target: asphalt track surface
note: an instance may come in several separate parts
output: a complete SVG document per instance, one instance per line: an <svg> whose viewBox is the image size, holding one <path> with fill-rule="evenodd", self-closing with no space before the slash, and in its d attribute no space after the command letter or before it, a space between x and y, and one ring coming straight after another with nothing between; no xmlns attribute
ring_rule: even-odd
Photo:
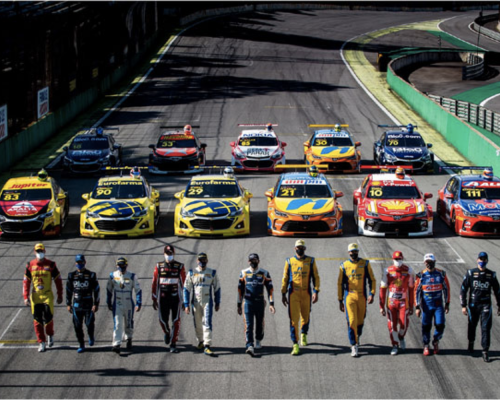
<svg viewBox="0 0 500 400"><path fill-rule="evenodd" d="M90 240L78 236L79 209L84 204L80 194L91 190L97 178L60 179L63 187L71 193L71 217L63 238L46 241L47 257L56 261L64 277L74 267L74 254L85 253L89 269L96 271L101 282L102 305L97 315L95 348L79 355L70 315L64 305L55 307L56 346L41 355L36 350L31 314L22 301L22 276L25 264L31 258L34 241L0 242L0 289L3 299L0 309L0 398L497 398L499 391L500 334L497 316L493 323L490 365L483 363L478 351L474 358L466 354L466 317L462 315L458 298L460 284L466 268L474 266L478 251L490 252L490 267L496 269L500 255L497 240L458 238L438 219L434 219L434 238L390 239L358 237L352 218L352 193L365 175L332 175L334 188L346 194L340 201L344 208L344 236L337 238L306 240L308 254L317 257L321 284L319 302L312 307L308 346L299 357L292 357L288 317L279 295L285 258L293 255L295 238L266 237L266 201L264 191L275 183L279 175L241 175L241 184L252 192L252 234L245 239L201 240L173 237L174 193L183 189L190 178L183 176L149 178L161 192L161 218L157 235L151 238L124 240ZM405 23L455 17L470 21L477 13L421 13L348 11L296 11L249 14L211 20L187 31L139 89L105 123L120 128L118 139L124 146L127 164L143 164L149 152L147 145L156 141L160 124L199 124L198 134L208 145L208 159L214 164L231 159L229 143L238 135L237 123L278 123L277 133L287 142L287 161L302 159L302 143L310 136L309 123L348 123L361 145L363 159L372 160L372 142L381 135L376 124L392 122L362 90L345 67L339 51L344 42L360 34ZM419 271L424 253L433 252L450 279L452 300L440 355L423 358L419 319L411 317L406 353L391 358L386 319L380 316L377 301L368 308L359 359L351 358L344 315L338 310L336 282L339 262L347 256L347 244L359 242L362 257L371 259L377 283L394 250L402 250L409 265ZM222 287L222 309L214 315L214 349L219 357L211 358L197 352L191 316L183 316L178 355L167 353L157 315L151 307L151 280L154 263L162 259L162 247L171 242L177 249L176 259L193 268L197 252L207 252L210 266L218 270ZM267 314L264 347L254 359L244 354L243 322L236 310L238 272L247 265L247 255L252 252L259 253L263 267L269 270L276 286L276 315ZM130 270L138 274L143 289L144 307L135 317L134 352L119 356L111 353L112 319L104 304L106 279L118 256L127 256ZM431 202L434 207L437 193L448 178L444 174L415 177L422 191L435 194Z"/></svg>

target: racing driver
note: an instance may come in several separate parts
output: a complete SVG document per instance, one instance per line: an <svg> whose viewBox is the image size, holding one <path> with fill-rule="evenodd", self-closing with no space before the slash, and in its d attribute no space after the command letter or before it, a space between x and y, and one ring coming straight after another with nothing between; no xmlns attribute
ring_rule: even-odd
<svg viewBox="0 0 500 400"><path fill-rule="evenodd" d="M164 248L164 261L160 262L155 265L152 285L152 294L153 308L158 311L159 319L161 327L164 333L164 341L166 345L170 344L170 353L179 353L176 345L180 330L183 286L186 276L184 265L174 259L175 253L174 245L168 244ZM173 333L172 335L169 325L170 314L172 315Z"/></svg>
<svg viewBox="0 0 500 400"><path fill-rule="evenodd" d="M388 327L392 346L391 355L397 355L399 350L406 350L405 335L407 331L409 322L409 315L413 315L414 301L414 287L415 279L413 269L403 263L403 255L401 251L395 251L392 256L393 260L393 264L384 270L380 286L380 312L383 317L387 315Z"/></svg>
<svg viewBox="0 0 500 400"><path fill-rule="evenodd" d="M108 310L113 311L114 327L112 351L119 354L122 340L125 336L127 351L132 349L134 307L136 312L141 311L142 299L142 293L137 276L133 273L127 271L128 263L126 257L121 257L116 260L116 270L110 274L107 286L107 300ZM132 291L135 291L136 299L136 307L132 297Z"/></svg>
<svg viewBox="0 0 500 400"><path fill-rule="evenodd" d="M313 304L317 302L319 298L320 284L320 279L314 257L309 256L305 254L306 247L304 240L299 239L295 243L295 251L296 255L287 259L285 263L281 289L283 306L288 307L290 322L290 333L293 344L292 355L300 355L300 350L298 342L299 322L301 322L300 327L301 337L300 346L308 346L307 337L309 326L311 307L311 300Z"/></svg>
<svg viewBox="0 0 500 400"><path fill-rule="evenodd" d="M52 279L55 283L57 292L57 304L61 304L63 299L63 288L61 276L55 262L45 258L45 247L43 243L39 243L34 246L36 258L27 263L23 283L23 290L24 304L28 307L31 303L31 309L34 320L34 327L39 345L38 352L45 352L46 348L46 339L50 348L54 345L54 324L53 320L54 310L54 295L52 289ZM30 294L31 283L33 286Z"/></svg>
<svg viewBox="0 0 500 400"><path fill-rule="evenodd" d="M366 312L366 303L370 304L373 303L375 292L375 280L371 266L369 261L359 257L359 247L357 243L352 243L348 245L349 259L340 264L338 280L338 293L339 307L340 311L346 313L349 340L351 344L351 357L358 357L359 345L359 337L361 336ZM366 287L367 283L369 288L369 294L367 299L366 292Z"/></svg>

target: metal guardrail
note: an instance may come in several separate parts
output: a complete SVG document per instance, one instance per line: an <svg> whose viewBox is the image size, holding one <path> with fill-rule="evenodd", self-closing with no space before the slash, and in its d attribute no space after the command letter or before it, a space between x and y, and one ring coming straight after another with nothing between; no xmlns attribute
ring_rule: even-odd
<svg viewBox="0 0 500 400"><path fill-rule="evenodd" d="M478 126L488 131L500 136L500 114L494 112L481 106L463 101L430 94L426 93L428 97L461 119L465 121Z"/></svg>
<svg viewBox="0 0 500 400"><path fill-rule="evenodd" d="M480 16L474 20L473 26L473 30L491 38L500 41L500 33L489 29L482 25L486 24L485 23L493 21L499 19L499 15L497 11L497 13L484 16Z"/></svg>
<svg viewBox="0 0 500 400"><path fill-rule="evenodd" d="M467 65L462 68L462 80L472 80L477 78L484 74L485 67L484 58L480 56L469 53L467 59Z"/></svg>

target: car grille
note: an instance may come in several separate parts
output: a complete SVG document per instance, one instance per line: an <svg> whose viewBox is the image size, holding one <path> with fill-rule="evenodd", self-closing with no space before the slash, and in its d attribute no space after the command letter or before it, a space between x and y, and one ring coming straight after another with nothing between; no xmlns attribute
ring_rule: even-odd
<svg viewBox="0 0 500 400"><path fill-rule="evenodd" d="M215 220L205 219L195 219L190 222L194 229L205 230L210 230L208 231L216 230L229 229L234 221L227 219L219 219Z"/></svg>
<svg viewBox="0 0 500 400"><path fill-rule="evenodd" d="M420 220L412 220L414 221L400 222L393 222L375 221L372 231L381 233L402 234L402 235L407 234L411 232L422 232L421 227Z"/></svg>
<svg viewBox="0 0 500 400"><path fill-rule="evenodd" d="M129 230L133 229L136 225L138 221L127 219L125 220L98 220L95 224L98 229L102 231L109 231L113 232Z"/></svg>
<svg viewBox="0 0 500 400"><path fill-rule="evenodd" d="M353 169L350 163L346 162L339 162L337 163L328 163L328 170L331 171L336 171L351 170Z"/></svg>
<svg viewBox="0 0 500 400"><path fill-rule="evenodd" d="M41 230L43 226L43 221L30 221L28 222L5 222L1 224L2 231L7 234L13 234L32 233L37 232Z"/></svg>
<svg viewBox="0 0 500 400"><path fill-rule="evenodd" d="M475 224L474 224L471 230L473 232L481 232L485 233L498 234L500 235L500 221L498 222L479 221Z"/></svg>
<svg viewBox="0 0 500 400"><path fill-rule="evenodd" d="M282 226L281 230L287 232L328 232L329 228L328 224L324 221L288 221Z"/></svg>
<svg viewBox="0 0 500 400"><path fill-rule="evenodd" d="M252 168L269 168L273 166L273 161L269 160L260 161L256 160L247 160L242 162L245 167Z"/></svg>

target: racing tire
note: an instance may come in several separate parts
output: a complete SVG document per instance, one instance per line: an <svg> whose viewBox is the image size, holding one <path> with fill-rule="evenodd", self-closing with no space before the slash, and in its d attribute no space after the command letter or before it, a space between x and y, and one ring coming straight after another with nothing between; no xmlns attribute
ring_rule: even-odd
<svg viewBox="0 0 500 400"><path fill-rule="evenodd" d="M459 235L459 230L457 224L455 211L453 211L451 218L450 225L454 231L456 235Z"/></svg>
<svg viewBox="0 0 500 400"><path fill-rule="evenodd" d="M360 228L359 223L358 208L356 204L353 204L353 216L357 230L357 234L359 235L363 235L363 230Z"/></svg>

